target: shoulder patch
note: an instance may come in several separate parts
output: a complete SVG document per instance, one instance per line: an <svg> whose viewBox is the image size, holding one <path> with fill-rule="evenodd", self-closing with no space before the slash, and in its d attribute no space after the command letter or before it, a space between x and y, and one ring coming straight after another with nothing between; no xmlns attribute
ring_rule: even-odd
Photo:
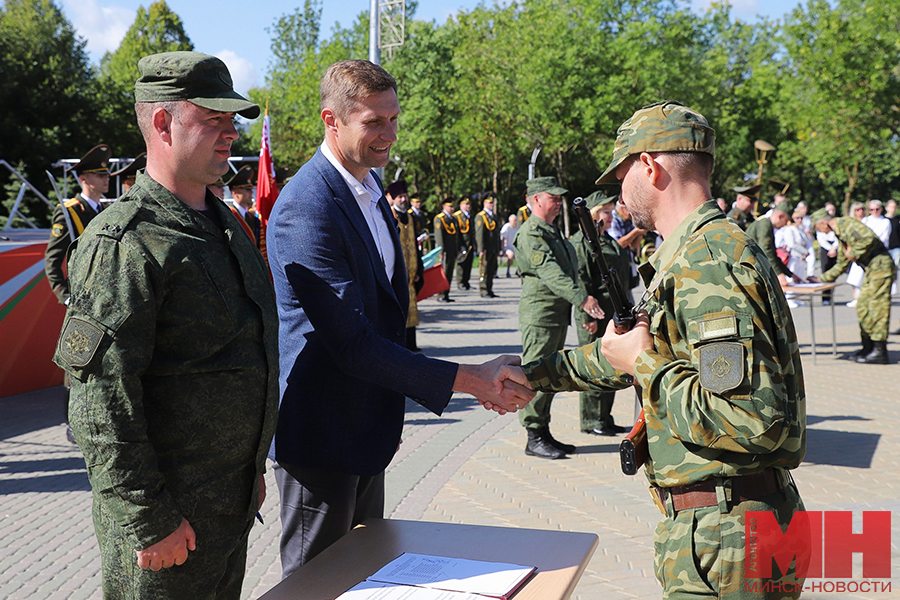
<svg viewBox="0 0 900 600"><path fill-rule="evenodd" d="M707 390L714 393L721 393L738 387L744 379L745 373L744 345L738 342L718 342L705 345L699 348L699 380L702 387Z"/></svg>
<svg viewBox="0 0 900 600"><path fill-rule="evenodd" d="M103 332L100 328L86 320L78 317L72 317L67 320L65 327L62 332L58 344L58 354L69 366L80 368L90 363L103 338Z"/></svg>
<svg viewBox="0 0 900 600"><path fill-rule="evenodd" d="M51 236L55 238L59 238L63 235L64 229L62 224L53 224L51 231Z"/></svg>
<svg viewBox="0 0 900 600"><path fill-rule="evenodd" d="M547 255L545 252L538 250L532 250L530 258L530 261L533 266L539 266L545 262Z"/></svg>

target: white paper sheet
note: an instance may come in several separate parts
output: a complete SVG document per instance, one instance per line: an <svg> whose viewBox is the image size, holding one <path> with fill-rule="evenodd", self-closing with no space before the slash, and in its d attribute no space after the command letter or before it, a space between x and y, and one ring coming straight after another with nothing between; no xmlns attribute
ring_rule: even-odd
<svg viewBox="0 0 900 600"><path fill-rule="evenodd" d="M363 581L340 596L335 600L484 600L484 596L480 596L462 592L456 592L420 587L392 584L370 581Z"/></svg>

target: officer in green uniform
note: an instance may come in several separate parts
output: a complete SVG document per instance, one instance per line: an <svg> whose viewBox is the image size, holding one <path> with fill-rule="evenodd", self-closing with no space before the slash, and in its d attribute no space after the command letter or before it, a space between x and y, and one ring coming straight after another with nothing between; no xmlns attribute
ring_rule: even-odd
<svg viewBox="0 0 900 600"><path fill-rule="evenodd" d="M527 181L527 194L533 214L519 229L513 242L519 273L522 278L522 290L519 305L519 327L523 342L523 361L533 361L563 348L573 304L594 318L602 318L603 314L596 299L584 290L578 276L578 260L573 246L562 234L554 223L562 206L562 195L568 191L558 185L555 177L539 177ZM551 405L554 393L540 392L526 407L519 411L519 422L527 431L526 455L556 460L574 452L575 446L558 442L549 431Z"/></svg>
<svg viewBox="0 0 900 600"><path fill-rule="evenodd" d="M754 211L758 197L759 192L763 186L755 185L753 186L741 186L733 188L733 191L737 193L736 199L727 215L731 219L742 229L746 231L748 227L755 219Z"/></svg>
<svg viewBox="0 0 900 600"><path fill-rule="evenodd" d="M460 208L454 214L459 234L459 250L456 273L458 289L467 290L471 289L470 278L476 245L474 221L471 211L472 204L470 197L463 197L459 204Z"/></svg>
<svg viewBox="0 0 900 600"><path fill-rule="evenodd" d="M709 177L713 167L714 133L702 115L673 101L643 107L619 128L612 162L597 183L621 180L623 197L638 227L659 231L665 240L640 271L648 289L638 305L646 309L633 330L620 334L610 325L601 340L588 347L559 352L519 369L505 366L496 380L526 378L535 390L625 389L635 382L641 387L650 455L644 466L654 500L664 515L655 532L656 574L664 590L664 598L745 599L799 598L803 582L794 578L792 566L785 575L773 564L773 578L749 581L745 576L745 516L748 511L771 511L783 531L803 505L789 472L801 463L805 450L805 391L796 332L775 271L758 246L710 200Z"/></svg>
<svg viewBox="0 0 900 600"><path fill-rule="evenodd" d="M456 219L453 214L454 198L446 197L442 204L442 212L437 215L434 220L434 231L436 247L442 248L441 252L442 262L442 269L449 285L452 285L453 272L459 247L459 233ZM449 302L455 302L449 297L449 289L438 294L438 301Z"/></svg>
<svg viewBox="0 0 900 600"><path fill-rule="evenodd" d="M132 189L101 214L79 240L69 263L71 298L54 359L73 379L70 419L85 460L93 495L93 519L101 553L104 599L141 598L240 599L246 559L248 534L265 494L263 473L277 418L278 397L277 317L274 294L264 261L232 213L205 185L227 172L227 148L239 137L233 123L236 113L251 119L259 116L259 107L234 92L226 65L219 58L192 52L172 52L143 57L138 64L141 75L135 85L136 113L147 147L147 166Z"/></svg>
<svg viewBox="0 0 900 600"><path fill-rule="evenodd" d="M890 292L892 284L896 278L896 268L883 243L869 227L851 217L833 217L824 209L820 209L811 215L811 220L818 231L825 233L833 231L841 246L838 251L836 264L820 276L822 282L831 282L848 270L853 262L859 264L865 271L856 306L862 344L862 349L855 354L856 363L888 364L889 360L886 348L891 304Z"/></svg>
<svg viewBox="0 0 900 600"><path fill-rule="evenodd" d="M80 194L55 207L52 220L51 233L45 253L45 273L52 290L62 304L67 304L69 297L69 287L63 268L70 244L81 235L88 224L105 206L102 201L108 190L110 181L109 164L111 153L109 146L101 144L88 151L72 168L76 175L81 188Z"/></svg>
<svg viewBox="0 0 900 600"><path fill-rule="evenodd" d="M475 226L476 240L480 263L480 296L493 298L497 297L493 290L493 280L496 275L500 250L500 231L499 220L494 210L495 203L493 196L487 196L483 201L483 209L475 217Z"/></svg>
<svg viewBox="0 0 900 600"><path fill-rule="evenodd" d="M596 298L605 316L598 319L582 311L576 311L576 323L579 344L583 346L600 339L614 313L608 290L602 281L600 271L591 255L592 251L588 241L580 229L570 238L577 254L579 276L586 291ZM618 193L608 194L602 191L596 191L586 197L585 202L597 227L601 250L610 269L618 279L622 291L628 290L631 277L631 254L606 232L613 221L612 213L618 198ZM629 430L616 424L611 412L616 392L591 390L580 392L580 426L582 432L597 435L612 436Z"/></svg>
<svg viewBox="0 0 900 600"><path fill-rule="evenodd" d="M762 217L749 224L746 230L747 235L756 242L772 265L778 275L779 280L782 286L787 285L789 279L797 283L805 279L793 273L777 255L774 231L787 225L792 219L793 207L789 201L783 200L779 203L774 205L768 217Z"/></svg>

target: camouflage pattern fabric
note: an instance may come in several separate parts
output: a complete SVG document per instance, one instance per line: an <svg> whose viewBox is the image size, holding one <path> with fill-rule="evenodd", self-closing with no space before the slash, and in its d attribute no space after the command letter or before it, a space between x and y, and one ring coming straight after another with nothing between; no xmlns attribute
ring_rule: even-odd
<svg viewBox="0 0 900 600"><path fill-rule="evenodd" d="M522 337L523 350L522 355L523 362L530 362L552 354L562 349L565 345L568 323L560 325L537 325L520 323L519 327ZM527 429L540 429L548 427L551 421L551 407L555 394L551 391L539 391L531 402L517 412L520 424Z"/></svg>
<svg viewBox="0 0 900 600"><path fill-rule="evenodd" d="M595 297L605 314L604 319L595 320L582 310L575 310L575 321L579 345L585 346L601 338L613 314L613 308L607 288L603 285L599 269L591 256L590 244L579 229L571 239L577 255L579 277L587 293ZM580 426L582 431L589 431L596 428L608 427L614 424L611 414L615 392L594 390L580 392ZM611 270L614 270L623 290L630 294L631 255L627 249L623 248L605 232L598 236L601 246L601 250ZM583 325L596 320L598 324L597 334L591 334Z"/></svg>
<svg viewBox="0 0 900 600"><path fill-rule="evenodd" d="M640 354L635 364L636 381L642 387L650 454L644 470L651 485L667 488L716 478L722 482L733 476L758 473L768 469L796 469L805 453L806 405L799 345L789 309L775 273L759 247L721 212L715 202L706 202L685 218L640 270L648 289L645 297L655 349ZM544 391L625 389L633 382L631 376L614 370L600 353L601 342L561 352L523 367L533 388ZM701 546L692 551L708 582L715 575L723 582L743 576L743 535L734 530L734 536L722 536L721 550L731 552L725 573L709 571L712 551ZM674 552L679 557L691 549L678 549L682 536L673 518L663 520L660 553ZM685 597L692 587L679 578L660 578L668 597ZM692 525L711 541L723 534L715 524L703 522ZM784 516L801 507L799 499L785 508ZM677 516L686 519L703 512L687 510Z"/></svg>
<svg viewBox="0 0 900 600"><path fill-rule="evenodd" d="M227 207L208 192L207 203L224 226L224 231L143 173L138 175L134 188L101 214L79 239L68 266L72 296L54 360L71 375L73 382L69 417L77 442L83 452L93 493L99 541L115 538L132 551L149 547L172 533L185 517L197 530L197 550L189 554L187 563L220 560L241 541L258 508L258 482L275 429L278 405L277 318L274 293L263 258ZM120 550L102 555L104 579L129 599L136 589L122 579ZM237 536L230 545L203 538L195 523L220 518L232 523ZM176 576L179 568L160 571L157 577ZM128 578L137 588L144 584Z"/></svg>
<svg viewBox="0 0 900 600"><path fill-rule="evenodd" d="M868 226L852 218L840 217L833 221L833 230L842 247L837 254L837 263L820 277L822 282L831 282L850 268L851 262L856 262L866 270L857 301L856 311L861 332L867 335L874 341L885 341L888 335L891 303L890 292L891 286L896 278L896 267L882 242ZM846 255L845 251L849 251L851 258Z"/></svg>
<svg viewBox="0 0 900 600"><path fill-rule="evenodd" d="M777 256L775 241L774 226L769 218L764 217L754 221L747 226L746 231L747 235L754 240L777 273L782 274L789 278L793 275L782 260Z"/></svg>

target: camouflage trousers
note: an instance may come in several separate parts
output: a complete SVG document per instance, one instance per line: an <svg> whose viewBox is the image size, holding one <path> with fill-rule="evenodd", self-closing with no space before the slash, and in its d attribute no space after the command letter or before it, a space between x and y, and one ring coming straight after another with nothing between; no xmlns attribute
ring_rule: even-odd
<svg viewBox="0 0 900 600"><path fill-rule="evenodd" d="M561 350L564 346L568 324L552 327L521 324L520 329L522 335L523 351L522 360L523 364L545 357ZM538 392L530 403L517 412L520 424L527 429L537 429L549 426L550 420L550 409L555 393Z"/></svg>
<svg viewBox="0 0 900 600"><path fill-rule="evenodd" d="M104 600L240 600L246 564L248 537L253 521L237 517L206 517L189 520L196 535L196 549L189 552L186 563L157 571L141 569L137 564L135 550L125 533L95 499L93 507L93 519L101 555L103 595Z"/></svg>
<svg viewBox="0 0 900 600"><path fill-rule="evenodd" d="M615 391L588 391L579 393L580 407L580 427L583 432L588 432L592 430L615 425L611 413L615 396ZM592 334L583 326L588 320L585 311L577 311L576 326L579 346L584 346L600 339L607 326L608 319L604 319L598 322L598 330L596 334Z"/></svg>
<svg viewBox="0 0 900 600"><path fill-rule="evenodd" d="M857 301L856 310L861 333L868 336L874 341L886 341L888 334L891 302L890 293L891 286L896 277L896 266L888 253L873 258L865 269L865 274Z"/></svg>
<svg viewBox="0 0 900 600"><path fill-rule="evenodd" d="M779 576L777 565L773 565L773 577L770 581L783 583L782 589L797 590L792 593L759 591L765 589L780 588L776 585L764 588L765 581L747 579L744 575L745 545L745 526L744 516L747 511L772 511L783 529L787 528L795 511L805 509L793 482L782 490L762 498L726 506L727 513L716 506L674 512L671 499L667 503L667 515L657 526L654 537L656 577L663 587L665 600L698 600L702 599L739 600L783 600L799 598L803 580L794 579L793 566L785 576Z"/></svg>

